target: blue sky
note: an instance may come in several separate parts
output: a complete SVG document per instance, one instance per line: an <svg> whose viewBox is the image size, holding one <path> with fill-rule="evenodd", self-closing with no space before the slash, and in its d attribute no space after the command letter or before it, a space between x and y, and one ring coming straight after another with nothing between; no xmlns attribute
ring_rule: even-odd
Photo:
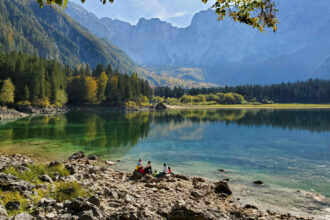
<svg viewBox="0 0 330 220"><path fill-rule="evenodd" d="M210 7L210 5L205 5L199 0L115 0L113 4L108 4L104 5L97 0L87 0L83 5L80 0L69 0L76 3L77 3L89 11L94 13L99 17L108 17L118 19L129 22L135 25L141 17L148 18L154 18L156 17L169 22L176 26L184 27L189 25L192 17L197 11L204 10Z"/></svg>

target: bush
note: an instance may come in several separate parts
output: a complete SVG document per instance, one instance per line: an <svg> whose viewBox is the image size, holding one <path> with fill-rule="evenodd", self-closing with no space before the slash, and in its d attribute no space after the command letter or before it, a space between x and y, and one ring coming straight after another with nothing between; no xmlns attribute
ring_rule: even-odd
<svg viewBox="0 0 330 220"><path fill-rule="evenodd" d="M176 105L180 104L180 101L178 99L174 98L167 98L165 102L167 103L165 104L172 105Z"/></svg>
<svg viewBox="0 0 330 220"><path fill-rule="evenodd" d="M216 101L216 103L219 99L219 97L217 95L213 94L208 94L207 96L206 94L206 99L208 102L212 101Z"/></svg>
<svg viewBox="0 0 330 220"><path fill-rule="evenodd" d="M197 103L206 102L206 96L201 94L198 95L193 98L194 103L195 102L199 102Z"/></svg>
<svg viewBox="0 0 330 220"><path fill-rule="evenodd" d="M185 95L183 96L178 100L182 103L191 103L193 101L193 97L191 96Z"/></svg>
<svg viewBox="0 0 330 220"><path fill-rule="evenodd" d="M55 105L61 107L62 107L67 103L68 99L66 94L64 90L60 90L56 92L56 96Z"/></svg>
<svg viewBox="0 0 330 220"><path fill-rule="evenodd" d="M27 101L21 101L17 102L18 107L19 106L26 107L30 107L31 106L31 102Z"/></svg>
<svg viewBox="0 0 330 220"><path fill-rule="evenodd" d="M164 98L159 96L152 96L151 100L152 102L152 103L156 104L164 102Z"/></svg>
<svg viewBox="0 0 330 220"><path fill-rule="evenodd" d="M41 107L49 107L50 105L50 103L48 99L39 100L41 99L37 100L34 102L35 107L36 106Z"/></svg>
<svg viewBox="0 0 330 220"><path fill-rule="evenodd" d="M76 182L59 182L61 183L56 183L56 187L54 192L52 196L55 199L59 202L62 202L66 200L73 200L77 198L78 197L85 197L88 195L87 191L83 188Z"/></svg>

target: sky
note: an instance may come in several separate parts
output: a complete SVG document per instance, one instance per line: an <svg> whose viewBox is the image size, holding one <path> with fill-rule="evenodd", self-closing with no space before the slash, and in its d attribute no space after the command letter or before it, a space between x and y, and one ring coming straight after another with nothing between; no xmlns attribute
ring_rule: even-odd
<svg viewBox="0 0 330 220"><path fill-rule="evenodd" d="M205 10L211 6L211 3L206 5L199 0L114 0L113 4L108 3L104 5L98 0L86 0L84 4L79 0L69 0L80 5L100 18L105 17L126 21L132 24L136 24L141 17L148 19L153 18L159 18L162 20L167 21L171 23L175 26L181 27L185 27L189 25L194 14L199 11Z"/></svg>

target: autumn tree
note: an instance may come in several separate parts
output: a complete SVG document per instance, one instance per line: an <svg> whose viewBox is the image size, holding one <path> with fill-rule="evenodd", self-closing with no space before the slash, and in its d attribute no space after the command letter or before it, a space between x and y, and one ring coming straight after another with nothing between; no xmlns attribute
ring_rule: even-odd
<svg viewBox="0 0 330 220"><path fill-rule="evenodd" d="M97 95L98 87L97 82L93 77L89 76L85 78L85 82L86 92L85 96L87 103L92 104L96 104L97 102Z"/></svg>
<svg viewBox="0 0 330 220"><path fill-rule="evenodd" d="M9 78L5 80L4 79L3 85L0 92L0 102L4 104L7 104L14 103L15 93L15 87L10 78Z"/></svg>
<svg viewBox="0 0 330 220"><path fill-rule="evenodd" d="M276 32L278 21L275 13L279 10L276 7L275 0L201 0L203 3L214 2L213 7L218 15L218 20L223 20L226 16L237 22L248 24L254 28L258 28L260 31L264 31L265 27L274 29L272 30ZM48 4L57 4L64 8L67 6L68 0L37 0L41 7L43 7L45 3ZM111 3L115 0L100 0L104 5L107 1ZM87 0L81 0L83 3Z"/></svg>

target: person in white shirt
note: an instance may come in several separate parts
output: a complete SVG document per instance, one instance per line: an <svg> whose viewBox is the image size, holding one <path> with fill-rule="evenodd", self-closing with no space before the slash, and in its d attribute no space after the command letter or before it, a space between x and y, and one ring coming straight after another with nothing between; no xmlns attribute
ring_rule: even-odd
<svg viewBox="0 0 330 220"><path fill-rule="evenodd" d="M168 167L164 162L163 166L164 164L163 169L163 174L168 174Z"/></svg>

